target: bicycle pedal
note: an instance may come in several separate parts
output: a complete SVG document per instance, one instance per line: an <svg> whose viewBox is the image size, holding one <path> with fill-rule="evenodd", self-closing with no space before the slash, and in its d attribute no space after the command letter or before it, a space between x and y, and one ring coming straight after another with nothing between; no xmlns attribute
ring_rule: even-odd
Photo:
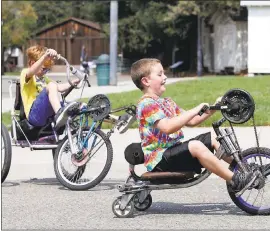
<svg viewBox="0 0 270 231"><path fill-rule="evenodd" d="M256 172L254 177L253 178L243 189L236 193L235 194L236 197L240 197L248 188L249 190L249 188L254 182L257 178L258 177L258 173Z"/></svg>

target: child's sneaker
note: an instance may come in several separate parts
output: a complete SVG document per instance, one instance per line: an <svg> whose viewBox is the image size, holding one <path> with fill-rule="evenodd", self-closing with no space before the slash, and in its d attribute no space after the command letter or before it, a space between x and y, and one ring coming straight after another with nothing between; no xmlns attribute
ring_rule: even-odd
<svg viewBox="0 0 270 231"><path fill-rule="evenodd" d="M60 108L54 117L55 123L55 128L57 129L63 126L66 122L70 112L78 108L79 104L78 102L73 102L69 103L69 104L65 106Z"/></svg>
<svg viewBox="0 0 270 231"><path fill-rule="evenodd" d="M118 127L119 133L122 134L126 132L131 124L132 124L136 121L136 117L135 115L133 116L127 113L119 117L118 122L119 126Z"/></svg>
<svg viewBox="0 0 270 231"><path fill-rule="evenodd" d="M258 175L257 172L250 172L246 173L240 172L235 172L232 179L232 188L236 193L237 196L239 196L243 194L246 189L249 189L253 187L257 187L254 184L256 179Z"/></svg>

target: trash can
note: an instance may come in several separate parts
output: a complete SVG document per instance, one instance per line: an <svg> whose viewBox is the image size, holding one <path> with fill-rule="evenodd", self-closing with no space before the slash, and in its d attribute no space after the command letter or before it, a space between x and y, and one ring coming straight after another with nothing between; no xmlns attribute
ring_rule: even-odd
<svg viewBox="0 0 270 231"><path fill-rule="evenodd" d="M110 60L109 55L105 54L101 54L96 61L96 68L97 80L98 86L100 86L109 85L110 75Z"/></svg>

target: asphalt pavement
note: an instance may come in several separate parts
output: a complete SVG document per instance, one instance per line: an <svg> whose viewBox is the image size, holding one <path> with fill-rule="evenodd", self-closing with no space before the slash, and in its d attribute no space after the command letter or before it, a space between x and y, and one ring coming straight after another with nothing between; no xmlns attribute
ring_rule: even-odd
<svg viewBox="0 0 270 231"><path fill-rule="evenodd" d="M52 155L50 151L31 151L26 148L13 148L13 155L11 169L6 181L2 185L2 229L9 229L113 229L117 230L124 229L185 229L205 229L218 230L222 229L251 230L262 229L269 230L270 224L270 216L251 216L240 210L231 200L227 192L225 182L214 174L200 184L190 188L152 191L153 204L146 212L135 212L134 217L126 219L116 218L112 212L111 205L116 198L121 195L115 187L119 184L123 184L128 174L128 165L124 158L124 149L129 143L140 141L138 129L130 129L124 134L115 133L111 137L114 153L113 164L107 176L102 183L90 190L77 192L66 189L58 182L54 175ZM239 139L240 146L244 149L255 146L253 128L243 128L236 127L236 133ZM258 127L261 146L270 147L269 137L270 127ZM210 130L210 128L184 128L185 140ZM145 172L145 168L141 165L136 170L138 174ZM270 198L264 198L270 202Z"/></svg>

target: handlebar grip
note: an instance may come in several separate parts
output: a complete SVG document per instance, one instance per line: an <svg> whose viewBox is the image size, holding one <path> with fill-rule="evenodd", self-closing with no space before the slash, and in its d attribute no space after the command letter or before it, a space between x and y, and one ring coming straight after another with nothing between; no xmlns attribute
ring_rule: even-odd
<svg viewBox="0 0 270 231"><path fill-rule="evenodd" d="M209 106L206 105L205 104L199 112L199 113L197 114L201 116L205 111L209 109Z"/></svg>
<svg viewBox="0 0 270 231"><path fill-rule="evenodd" d="M221 110L221 105L212 105L214 106L210 106L209 109L210 110Z"/></svg>
<svg viewBox="0 0 270 231"><path fill-rule="evenodd" d="M59 54L57 54L57 59L65 62L66 64L67 62L66 58L65 58Z"/></svg>
<svg viewBox="0 0 270 231"><path fill-rule="evenodd" d="M70 70L72 74L79 78L81 80L85 78L87 74L82 72L71 66L70 65Z"/></svg>

